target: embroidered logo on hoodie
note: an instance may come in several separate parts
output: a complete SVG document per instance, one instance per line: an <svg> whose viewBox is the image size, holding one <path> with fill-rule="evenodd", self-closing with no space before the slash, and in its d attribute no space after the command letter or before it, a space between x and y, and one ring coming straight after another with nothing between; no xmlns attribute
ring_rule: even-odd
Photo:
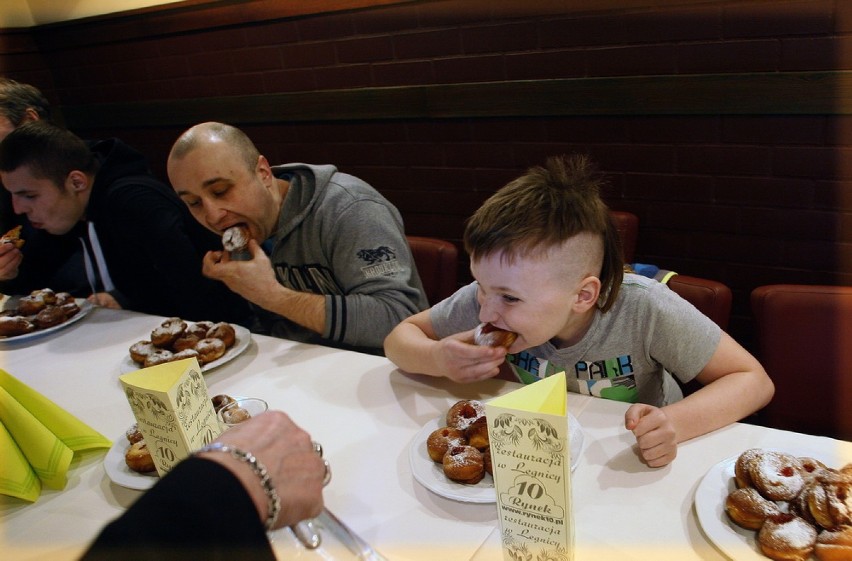
<svg viewBox="0 0 852 561"><path fill-rule="evenodd" d="M358 251L357 257L366 263L361 269L366 278L374 278L380 276L386 276L393 275L401 271L402 267L397 260L395 252L390 248L386 246L380 246L374 249L362 249Z"/></svg>

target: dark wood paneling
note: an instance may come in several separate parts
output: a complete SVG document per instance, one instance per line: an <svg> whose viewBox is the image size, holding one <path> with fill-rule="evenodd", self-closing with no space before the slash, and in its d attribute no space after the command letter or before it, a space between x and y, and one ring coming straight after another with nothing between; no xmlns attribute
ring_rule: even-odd
<svg viewBox="0 0 852 561"><path fill-rule="evenodd" d="M263 21L357 9L410 2L414 0L300 0L292 1L270 0L189 0L182 2L97 16L64 22L36 26L32 29L42 50L49 51L131 39L165 35Z"/></svg>
<svg viewBox="0 0 852 561"><path fill-rule="evenodd" d="M234 124L379 119L459 118L482 117L598 115L775 115L852 114L852 72L800 72L788 73L600 78L477 83L402 87L371 88L161 101L68 106L63 108L69 127L99 127L108 125L126 127L177 126L204 120L223 120Z"/></svg>

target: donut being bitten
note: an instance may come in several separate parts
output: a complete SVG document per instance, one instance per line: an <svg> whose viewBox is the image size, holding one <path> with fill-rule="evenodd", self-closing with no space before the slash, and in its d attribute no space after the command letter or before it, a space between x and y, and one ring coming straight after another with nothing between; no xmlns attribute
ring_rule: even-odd
<svg viewBox="0 0 852 561"><path fill-rule="evenodd" d="M502 347L509 348L515 341L517 337L517 333L498 328L490 323L482 323L476 327L474 335L474 343L479 346Z"/></svg>
<svg viewBox="0 0 852 561"><path fill-rule="evenodd" d="M223 248L229 255L230 259L234 260L243 261L251 260L252 256L248 248L249 240L252 238L250 232L246 226L239 224L226 229L223 234L222 240Z"/></svg>
<svg viewBox="0 0 852 561"><path fill-rule="evenodd" d="M481 452L472 446L463 445L449 448L442 461L444 474L451 480L467 484L475 484L482 480L485 473L484 460Z"/></svg>
<svg viewBox="0 0 852 561"><path fill-rule="evenodd" d="M14 245L18 249L22 248L26 241L20 237L22 229L22 225L19 225L14 227L5 233L0 239L0 244L8 243Z"/></svg>
<svg viewBox="0 0 852 561"><path fill-rule="evenodd" d="M463 431L456 428L446 427L442 427L431 432L427 440L426 444L429 457L435 462L442 462L444 456L450 447L458 446L467 444Z"/></svg>
<svg viewBox="0 0 852 561"><path fill-rule="evenodd" d="M223 248L229 252L238 251L244 249L248 244L250 237L250 232L244 225L235 225L225 230L222 237Z"/></svg>

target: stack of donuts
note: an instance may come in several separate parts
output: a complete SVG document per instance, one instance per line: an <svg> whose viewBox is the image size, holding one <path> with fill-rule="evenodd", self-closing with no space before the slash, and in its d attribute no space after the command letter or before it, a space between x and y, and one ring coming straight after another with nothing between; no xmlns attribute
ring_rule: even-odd
<svg viewBox="0 0 852 561"><path fill-rule="evenodd" d="M138 473L150 473L155 471L155 465L149 449L142 434L138 429L138 425L134 423L126 433L126 437L130 445L125 454L125 462L129 469Z"/></svg>
<svg viewBox="0 0 852 561"><path fill-rule="evenodd" d="M757 541L762 553L773 560L804 561L815 555L819 561L852 561L852 463L840 469L830 468L813 458L799 457L782 452L754 448L745 451L736 459L734 478L736 487L726 498L725 509L731 520L742 528L757 531Z"/></svg>
<svg viewBox="0 0 852 561"><path fill-rule="evenodd" d="M251 414L244 408L238 405L229 407L231 404L235 404L236 400L232 397L226 394L219 394L210 399L214 407L214 411L218 414L226 407L228 407L222 414L222 420L229 425L237 424L245 421L251 418Z"/></svg>
<svg viewBox="0 0 852 561"><path fill-rule="evenodd" d="M492 474L491 460L487 422L483 403L476 400L461 400L452 405L446 415L446 425L432 432L427 439L426 445L429 456L433 461L442 464L444 474L450 480L467 484L475 484L481 481L486 473Z"/></svg>
<svg viewBox="0 0 852 561"><path fill-rule="evenodd" d="M149 449L139 428L136 422L126 432L126 438L130 444L125 453L125 462L129 469L138 473L147 474L155 471L155 465ZM235 401L232 397L226 394L220 394L211 398L211 402L214 408L214 411L218 413L223 407ZM241 421L250 418L250 414L242 408L237 407L234 414L242 416Z"/></svg>
<svg viewBox="0 0 852 561"><path fill-rule="evenodd" d="M222 357L236 342L236 333L233 326L225 322L214 323L209 321L189 322L174 316L165 320L151 332L149 339L143 340L133 344L129 350L131 359L141 366L148 367L172 361L195 357L202 366Z"/></svg>
<svg viewBox="0 0 852 561"><path fill-rule="evenodd" d="M80 310L74 298L67 292L55 292L49 288L32 291L29 295L19 298L17 308L0 311L0 337L8 337L21 335L48 328L61 324L77 314Z"/></svg>

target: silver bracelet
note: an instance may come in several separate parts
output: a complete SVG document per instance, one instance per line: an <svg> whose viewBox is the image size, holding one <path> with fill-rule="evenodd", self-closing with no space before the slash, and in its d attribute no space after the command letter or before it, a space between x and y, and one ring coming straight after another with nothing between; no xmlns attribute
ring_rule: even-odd
<svg viewBox="0 0 852 561"><path fill-rule="evenodd" d="M268 512L265 527L267 531L272 530L276 522L280 512L281 506L281 502L269 475L267 468L250 452L218 442L214 442L205 446L196 452L196 454L207 452L223 452L228 453L237 460L247 463L254 473L260 478L260 482L267 497L268 503Z"/></svg>

